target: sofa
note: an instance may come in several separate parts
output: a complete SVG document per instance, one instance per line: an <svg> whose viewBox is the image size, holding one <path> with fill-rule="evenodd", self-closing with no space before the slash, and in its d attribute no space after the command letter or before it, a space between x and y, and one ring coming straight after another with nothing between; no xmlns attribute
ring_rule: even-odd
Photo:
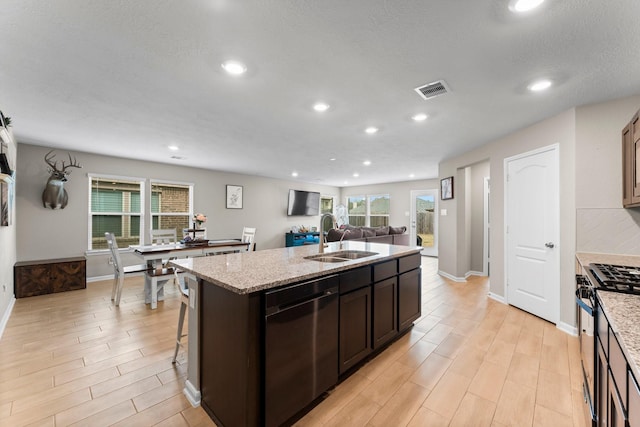
<svg viewBox="0 0 640 427"><path fill-rule="evenodd" d="M327 233L326 238L327 242L331 242L343 240L349 240L362 241L374 243L385 243L389 244L409 246L409 234L406 233L407 226L395 227L388 226L380 227L358 227L348 226L338 229L330 229Z"/></svg>

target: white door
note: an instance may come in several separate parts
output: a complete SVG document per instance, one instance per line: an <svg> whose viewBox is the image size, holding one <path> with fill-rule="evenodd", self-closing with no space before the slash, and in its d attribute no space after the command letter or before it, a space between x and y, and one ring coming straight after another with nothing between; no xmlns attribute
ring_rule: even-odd
<svg viewBox="0 0 640 427"><path fill-rule="evenodd" d="M438 256L437 224L438 200L438 190L433 190L417 190L411 191L411 214L410 243L423 247L422 255L431 256Z"/></svg>
<svg viewBox="0 0 640 427"><path fill-rule="evenodd" d="M558 145L549 147L520 155L505 160L506 180L505 184L506 266L507 292L508 303L556 324L559 319L559 225L559 186Z"/></svg>

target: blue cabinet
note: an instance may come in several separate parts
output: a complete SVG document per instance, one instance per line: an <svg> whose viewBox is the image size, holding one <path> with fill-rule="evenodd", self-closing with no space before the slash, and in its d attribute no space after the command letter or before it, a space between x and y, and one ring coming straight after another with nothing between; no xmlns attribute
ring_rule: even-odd
<svg viewBox="0 0 640 427"><path fill-rule="evenodd" d="M285 239L286 247L298 246L312 244L318 244L320 232L306 232L304 233L285 233Z"/></svg>

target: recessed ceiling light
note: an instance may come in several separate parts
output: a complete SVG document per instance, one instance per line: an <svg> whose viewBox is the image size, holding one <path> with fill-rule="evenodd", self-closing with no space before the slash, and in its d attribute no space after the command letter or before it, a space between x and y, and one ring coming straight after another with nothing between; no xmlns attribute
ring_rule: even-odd
<svg viewBox="0 0 640 427"><path fill-rule="evenodd" d="M355 178L359 177L359 173L355 172L357 173L353 173L353 177Z"/></svg>
<svg viewBox="0 0 640 427"><path fill-rule="evenodd" d="M175 145L171 145L167 147L169 148L167 149L169 149L173 151L178 151L179 149L179 147Z"/></svg>
<svg viewBox="0 0 640 427"><path fill-rule="evenodd" d="M379 129L375 127L367 127L365 130L366 133L369 134L375 134Z"/></svg>
<svg viewBox="0 0 640 427"><path fill-rule="evenodd" d="M414 178L415 177L415 173L414 175L413 173L409 175L410 178Z"/></svg>
<svg viewBox="0 0 640 427"><path fill-rule="evenodd" d="M328 160L333 161L337 160L335 159L337 158L331 158Z"/></svg>
<svg viewBox="0 0 640 427"><path fill-rule="evenodd" d="M295 171L291 173L292 178L293 177L297 177L298 176L298 172Z"/></svg>
<svg viewBox="0 0 640 427"><path fill-rule="evenodd" d="M246 66L243 64L239 62L235 61L226 61L221 65L224 70L228 73L232 75L240 75L244 74L247 70Z"/></svg>
<svg viewBox="0 0 640 427"><path fill-rule="evenodd" d="M511 0L509 3L509 9L514 12L518 12L520 13L529 11L541 5L545 0Z"/></svg>
<svg viewBox="0 0 640 427"><path fill-rule="evenodd" d="M330 107L330 105L322 102L319 102L313 105L313 109L318 112L323 112L327 111Z"/></svg>
<svg viewBox="0 0 640 427"><path fill-rule="evenodd" d="M428 116L426 114L422 113L419 113L414 115L413 114L412 119L415 121L422 121L426 120Z"/></svg>
<svg viewBox="0 0 640 427"><path fill-rule="evenodd" d="M550 80L544 79L543 80L539 80L532 83L528 86L529 91L537 92L545 90L549 88L552 84Z"/></svg>
<svg viewBox="0 0 640 427"><path fill-rule="evenodd" d="M367 166L371 165L371 161L367 160L365 160L364 162L363 160L363 165Z"/></svg>

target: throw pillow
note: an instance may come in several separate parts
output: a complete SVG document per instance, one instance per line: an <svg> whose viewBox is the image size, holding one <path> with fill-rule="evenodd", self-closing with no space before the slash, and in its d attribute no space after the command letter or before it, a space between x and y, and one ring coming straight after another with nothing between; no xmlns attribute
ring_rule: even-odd
<svg viewBox="0 0 640 427"><path fill-rule="evenodd" d="M406 232L406 226L403 226L399 227L389 227L389 234L402 234Z"/></svg>

